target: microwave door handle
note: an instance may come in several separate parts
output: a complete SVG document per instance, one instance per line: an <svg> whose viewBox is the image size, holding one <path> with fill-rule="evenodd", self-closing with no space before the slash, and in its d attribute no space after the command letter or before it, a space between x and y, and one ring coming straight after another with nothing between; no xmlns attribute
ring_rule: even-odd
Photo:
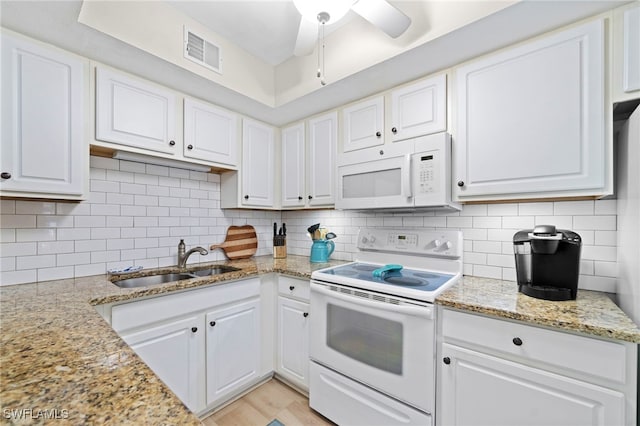
<svg viewBox="0 0 640 426"><path fill-rule="evenodd" d="M319 293L327 297L366 307L403 314L433 319L433 308L428 306L420 307L415 307L404 305L397 305L363 298L356 296L347 295L330 290L327 289L322 285L311 283L311 291Z"/></svg>
<svg viewBox="0 0 640 426"><path fill-rule="evenodd" d="M402 169L403 173L402 180L404 193L407 198L412 197L411 176L411 154L406 154L404 158L404 164Z"/></svg>

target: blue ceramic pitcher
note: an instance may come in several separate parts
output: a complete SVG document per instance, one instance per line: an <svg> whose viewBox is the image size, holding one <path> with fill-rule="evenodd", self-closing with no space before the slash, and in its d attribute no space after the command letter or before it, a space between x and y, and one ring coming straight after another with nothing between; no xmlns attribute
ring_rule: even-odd
<svg viewBox="0 0 640 426"><path fill-rule="evenodd" d="M328 262L330 255L333 253L335 246L334 242L330 240L326 240L314 240L311 249L310 262L315 263L324 263Z"/></svg>

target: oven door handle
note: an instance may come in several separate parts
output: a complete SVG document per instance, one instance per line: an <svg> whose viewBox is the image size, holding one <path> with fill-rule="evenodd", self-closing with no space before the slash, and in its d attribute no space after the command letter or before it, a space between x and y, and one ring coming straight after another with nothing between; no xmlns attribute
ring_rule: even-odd
<svg viewBox="0 0 640 426"><path fill-rule="evenodd" d="M311 293L316 292L328 297L359 305L370 308L374 308L397 313L433 319L433 307L430 306L416 307L404 305L399 305L362 298L358 296L351 296L326 289L322 284L316 284L312 282L311 285Z"/></svg>

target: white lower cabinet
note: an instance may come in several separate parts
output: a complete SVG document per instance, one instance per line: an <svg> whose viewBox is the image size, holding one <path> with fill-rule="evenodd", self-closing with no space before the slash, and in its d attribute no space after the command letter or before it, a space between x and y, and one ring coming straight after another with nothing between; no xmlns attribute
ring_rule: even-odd
<svg viewBox="0 0 640 426"><path fill-rule="evenodd" d="M262 350L261 345L260 278L253 278L242 281L116 305L111 310L112 327L173 392L195 413L202 413L218 406L261 380L263 375L260 368Z"/></svg>
<svg viewBox="0 0 640 426"><path fill-rule="evenodd" d="M442 343L439 349L436 425L469 425L578 426L635 425L635 418L637 345L590 338L522 324L444 309L442 313Z"/></svg>
<svg viewBox="0 0 640 426"><path fill-rule="evenodd" d="M120 335L170 389L182 400L189 409L196 411L202 408L201 394L198 390L201 386L202 375L200 370L205 343L202 328L202 316L191 316L128 334Z"/></svg>
<svg viewBox="0 0 640 426"><path fill-rule="evenodd" d="M284 297L278 296L278 362L277 369L278 373L304 390L308 390L309 358L308 342L309 336L309 304Z"/></svg>
<svg viewBox="0 0 640 426"><path fill-rule="evenodd" d="M465 426L484 425L512 425L551 426L624 425L624 399L623 393L560 375L452 345L443 344L443 352L450 363L443 367L441 395L443 399L440 424Z"/></svg>
<svg viewBox="0 0 640 426"><path fill-rule="evenodd" d="M307 391L309 386L309 281L296 279L290 277L280 276L278 286L279 288L277 302L277 342L276 373L284 379L302 390Z"/></svg>
<svg viewBox="0 0 640 426"><path fill-rule="evenodd" d="M206 314L206 371L206 383L207 407L222 402L240 388L259 376L260 356L260 302L257 297L248 301L212 311Z"/></svg>

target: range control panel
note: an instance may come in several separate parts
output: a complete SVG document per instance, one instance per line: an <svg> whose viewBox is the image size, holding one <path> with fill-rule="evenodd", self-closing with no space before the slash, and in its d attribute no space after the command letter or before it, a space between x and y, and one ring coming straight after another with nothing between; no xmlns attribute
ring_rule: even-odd
<svg viewBox="0 0 640 426"><path fill-rule="evenodd" d="M410 229L386 228L360 228L358 236L357 246L360 250L371 251L385 251L398 253L402 252L422 255L446 257L453 257L457 258L462 256L463 244L462 231L448 230Z"/></svg>

